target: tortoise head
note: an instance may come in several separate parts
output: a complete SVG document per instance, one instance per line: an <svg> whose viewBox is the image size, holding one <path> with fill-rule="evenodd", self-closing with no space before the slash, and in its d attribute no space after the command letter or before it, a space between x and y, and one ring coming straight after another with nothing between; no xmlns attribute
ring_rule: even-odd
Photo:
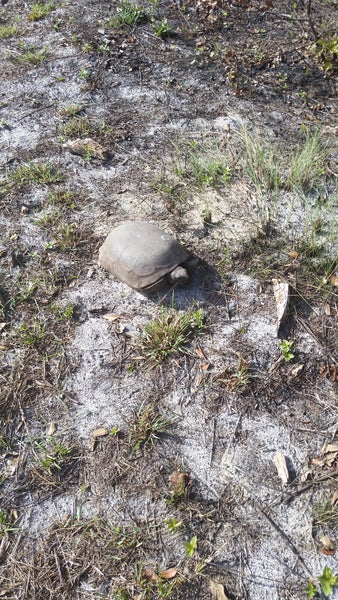
<svg viewBox="0 0 338 600"><path fill-rule="evenodd" d="M185 284L189 280L189 276L188 272L183 266L179 265L172 271L167 275L167 279L170 284L176 284L181 285Z"/></svg>

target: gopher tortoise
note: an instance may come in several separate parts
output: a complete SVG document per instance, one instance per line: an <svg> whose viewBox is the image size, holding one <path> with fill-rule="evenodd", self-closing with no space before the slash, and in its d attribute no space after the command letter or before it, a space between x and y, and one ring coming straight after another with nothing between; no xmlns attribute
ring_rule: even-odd
<svg viewBox="0 0 338 600"><path fill-rule="evenodd" d="M144 292L155 292L170 284L182 285L188 281L190 273L197 268L198 259L188 254L176 239L153 224L139 221L133 222L129 221L121 224L111 231L99 251L99 263L120 280L135 289Z"/></svg>

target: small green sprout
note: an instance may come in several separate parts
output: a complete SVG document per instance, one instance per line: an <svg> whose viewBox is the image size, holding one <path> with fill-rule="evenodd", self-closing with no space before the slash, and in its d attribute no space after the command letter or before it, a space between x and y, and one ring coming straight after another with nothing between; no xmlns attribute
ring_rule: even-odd
<svg viewBox="0 0 338 600"><path fill-rule="evenodd" d="M183 526L183 522L182 520L178 520L174 517L168 518L170 519L165 520L165 522L170 532L173 533L175 532Z"/></svg>
<svg viewBox="0 0 338 600"><path fill-rule="evenodd" d="M189 557L193 556L197 548L197 537L195 536L193 536L190 541L189 541L184 544L185 552L186 556Z"/></svg>
<svg viewBox="0 0 338 600"><path fill-rule="evenodd" d="M286 362L291 362L295 355L291 350L294 346L294 340L282 340L280 343L280 347L282 354L283 357Z"/></svg>
<svg viewBox="0 0 338 600"><path fill-rule="evenodd" d="M110 431L109 434L113 437L117 437L118 435L120 430L119 429L117 426L113 426Z"/></svg>
<svg viewBox="0 0 338 600"><path fill-rule="evenodd" d="M333 574L333 571L327 566L325 566L322 575L317 578L320 582L322 590L325 596L329 596L332 592L334 588L334 587L338 586L338 576Z"/></svg>

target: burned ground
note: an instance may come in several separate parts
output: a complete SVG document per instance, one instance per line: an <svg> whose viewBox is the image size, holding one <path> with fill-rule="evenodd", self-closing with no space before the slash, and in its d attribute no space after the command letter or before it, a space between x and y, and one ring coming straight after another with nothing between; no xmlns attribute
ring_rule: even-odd
<svg viewBox="0 0 338 600"><path fill-rule="evenodd" d="M7 599L53 598L270 600L313 597L319 586L333 599L337 566L337 319L337 1L273 2L157 2L23 2L3 0L0 14L1 72L0 107L1 347L0 596ZM98 262L98 249L112 227L126 219L150 220L176 236L201 262L189 285L152 296L138 294L103 271ZM284 285L288 301L281 323L277 320L275 283Z"/></svg>

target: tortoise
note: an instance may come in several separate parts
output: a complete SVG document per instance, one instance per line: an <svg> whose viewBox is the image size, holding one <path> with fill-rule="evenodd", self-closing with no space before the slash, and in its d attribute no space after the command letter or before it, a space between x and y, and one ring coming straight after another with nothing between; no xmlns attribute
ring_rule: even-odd
<svg viewBox="0 0 338 600"><path fill-rule="evenodd" d="M147 292L155 292L170 284L182 285L188 281L190 273L197 268L198 259L190 255L176 239L152 223L137 221L127 221L114 228L108 236L99 251L99 263L120 280L136 290Z"/></svg>

